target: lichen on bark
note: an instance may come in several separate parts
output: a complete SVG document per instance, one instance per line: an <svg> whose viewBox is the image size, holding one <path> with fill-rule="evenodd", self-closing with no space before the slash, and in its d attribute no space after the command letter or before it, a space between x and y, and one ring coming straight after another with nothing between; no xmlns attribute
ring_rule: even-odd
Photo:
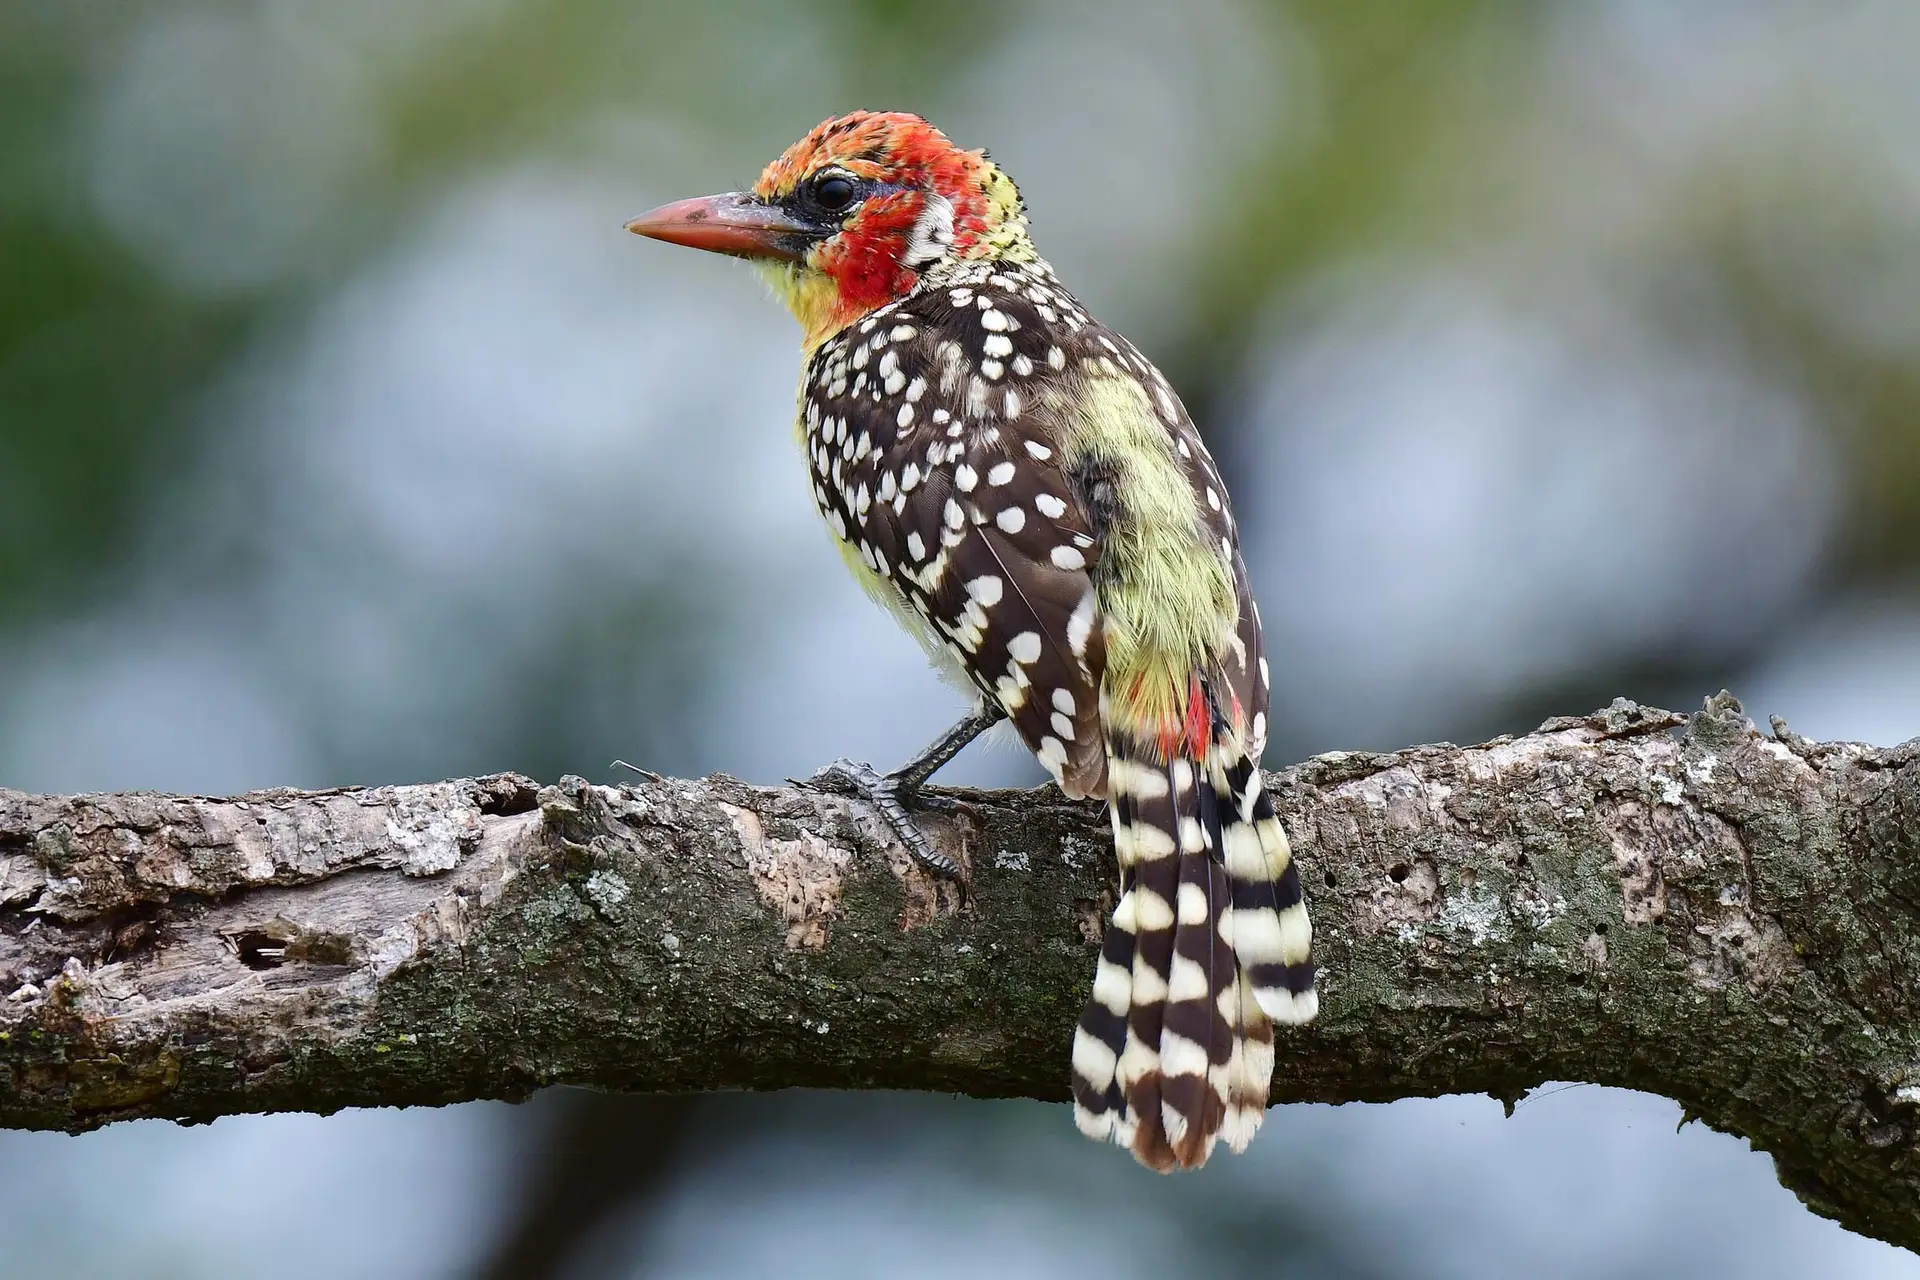
<svg viewBox="0 0 1920 1280"><path fill-rule="evenodd" d="M962 806L928 819L938 844L970 869L964 887L929 878L855 802L799 788L757 788L725 776L608 786L501 775L419 786L202 798L138 794L50 797L0 791L0 1125L80 1130L123 1118L515 1098L552 1082L649 1091L815 1086L937 1089L987 1096L1065 1097L1067 1045L1114 886L1100 810L1052 792L950 792ZM1315 910L1324 1014L1279 1043L1277 1100L1372 1100L1473 1090L1512 1099L1545 1080L1580 1080L1656 1091L1774 1155L1782 1180L1820 1213L1909 1248L1920 1244L1920 1023L1911 992L1920 964L1920 741L1890 750L1762 734L1724 694L1690 718L1626 703L1476 746L1431 745L1388 754L1331 753L1269 775Z"/></svg>

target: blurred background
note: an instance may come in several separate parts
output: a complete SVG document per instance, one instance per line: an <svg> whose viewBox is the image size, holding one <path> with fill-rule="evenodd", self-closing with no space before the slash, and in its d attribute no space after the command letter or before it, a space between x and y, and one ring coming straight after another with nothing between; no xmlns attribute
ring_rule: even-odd
<svg viewBox="0 0 1920 1280"><path fill-rule="evenodd" d="M1626 696L1687 710L1724 685L1808 735L1896 743L1920 729L1920 7L1887 3L1260 3L1250 0L939 4L750 0L300 0L151 4L0 3L0 786L49 791L403 782L500 769L609 778L608 760L774 781L847 753L890 765L947 724L960 705L846 577L816 520L789 432L798 332L739 265L632 239L622 220L664 199L737 187L815 121L856 105L920 110L1023 182L1040 246L1095 312L1132 336L1178 384L1231 476L1275 656L1274 764L1323 750L1480 739ZM1509 1120L1485 1097L1277 1111L1250 1155L1167 1181L1080 1140L1060 1107L919 1097L794 1095L650 1101L555 1091L526 1105L122 1125L82 1137L0 1132L0 1275L15 1276L1124 1276L1221 1271L1296 1277L1920 1276L1920 1260L1808 1215L1742 1141L1686 1126L1668 1101L1588 1087L1541 1090ZM1016 753L970 749L950 780L1028 784L1041 775Z"/></svg>

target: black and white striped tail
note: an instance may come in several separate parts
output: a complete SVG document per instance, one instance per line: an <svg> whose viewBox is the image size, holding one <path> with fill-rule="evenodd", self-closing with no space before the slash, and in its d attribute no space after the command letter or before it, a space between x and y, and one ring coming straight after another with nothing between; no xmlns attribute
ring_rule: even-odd
<svg viewBox="0 0 1920 1280"><path fill-rule="evenodd" d="M1092 993L1074 1036L1072 1083L1076 1122L1085 1134L1128 1146L1140 1162L1159 1171L1200 1166L1222 1137L1235 1152L1244 1149L1264 1117L1274 1060L1272 1023L1305 1023L1317 1013L1310 926L1296 868L1257 766L1231 730L1218 720L1204 759L1161 759L1153 745L1111 732L1107 742L1110 809L1121 876L1121 894L1103 943Z"/></svg>

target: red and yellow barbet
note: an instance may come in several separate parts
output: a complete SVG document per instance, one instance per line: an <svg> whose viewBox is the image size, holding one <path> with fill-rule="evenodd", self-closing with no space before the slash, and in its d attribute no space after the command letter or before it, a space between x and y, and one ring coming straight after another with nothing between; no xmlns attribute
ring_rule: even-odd
<svg viewBox="0 0 1920 1280"><path fill-rule="evenodd" d="M1076 1121L1088 1135L1116 1140L1156 1170L1202 1165L1218 1139L1240 1151L1262 1121L1273 1067L1273 1023L1303 1023L1317 1012L1308 920L1296 867L1257 766L1267 736L1268 666L1225 483L1172 387L1126 339L1090 317L1034 250L1018 188L980 151L963 150L913 114L858 112L821 124L768 167L752 191L680 202L629 223L636 233L754 259L805 328L797 430L818 507L861 581L994 716L1003 712L1067 795L1108 798L1121 887L1071 1054Z"/></svg>

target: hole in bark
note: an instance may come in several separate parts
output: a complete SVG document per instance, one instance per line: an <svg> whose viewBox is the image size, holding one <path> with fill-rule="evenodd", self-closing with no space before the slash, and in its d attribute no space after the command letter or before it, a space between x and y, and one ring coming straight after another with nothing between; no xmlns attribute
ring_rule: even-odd
<svg viewBox="0 0 1920 1280"><path fill-rule="evenodd" d="M1742 948L1744 943L1744 938L1738 934L1733 934L1728 938L1728 942L1731 947L1737 949Z"/></svg>
<svg viewBox="0 0 1920 1280"><path fill-rule="evenodd" d="M104 937L99 958L104 962L125 961L151 948L157 940L163 909L160 903L146 902L113 909L103 914Z"/></svg>
<svg viewBox="0 0 1920 1280"><path fill-rule="evenodd" d="M477 806L481 813L492 816L515 816L538 809L538 788L527 780L511 775L500 775L484 780Z"/></svg>
<svg viewBox="0 0 1920 1280"><path fill-rule="evenodd" d="M260 932L249 932L235 939L241 961L248 968L258 970L277 968L284 964L287 944L282 940Z"/></svg>
<svg viewBox="0 0 1920 1280"><path fill-rule="evenodd" d="M1568 976L1568 983L1572 986L1581 986L1585 985L1586 979L1586 975L1582 973L1573 973Z"/></svg>
<svg viewBox="0 0 1920 1280"><path fill-rule="evenodd" d="M1603 921L1598 923L1594 927L1595 934L1604 937L1608 931L1608 924Z"/></svg>
<svg viewBox="0 0 1920 1280"><path fill-rule="evenodd" d="M1403 863L1390 866L1388 873L1391 880L1396 883L1403 883L1410 877L1411 869L1409 865Z"/></svg>
<svg viewBox="0 0 1920 1280"><path fill-rule="evenodd" d="M1332 870L1324 872L1323 880L1326 888L1333 889L1337 887L1336 878Z"/></svg>

